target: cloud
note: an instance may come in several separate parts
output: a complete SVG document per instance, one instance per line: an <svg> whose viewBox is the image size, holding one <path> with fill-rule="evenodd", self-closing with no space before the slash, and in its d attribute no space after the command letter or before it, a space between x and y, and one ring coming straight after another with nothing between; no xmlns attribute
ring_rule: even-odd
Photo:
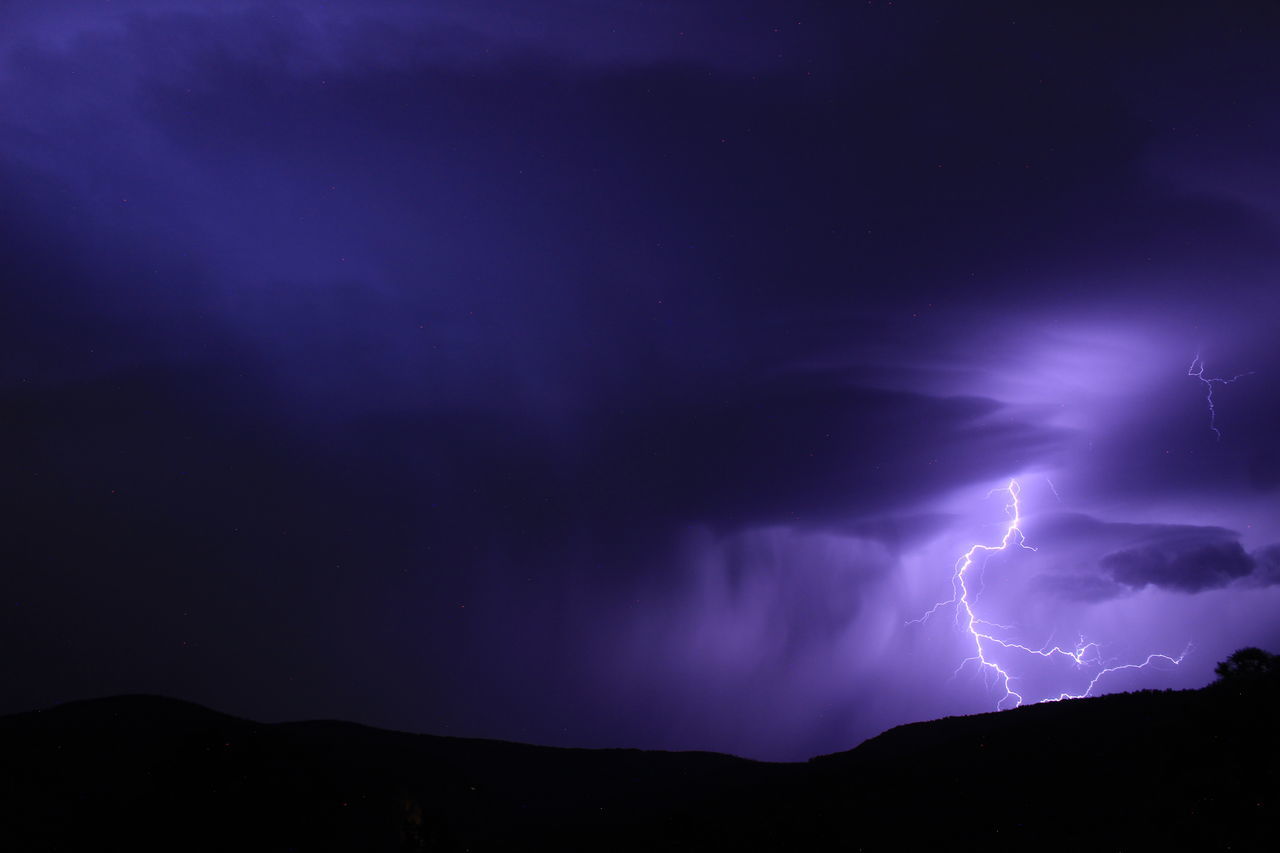
<svg viewBox="0 0 1280 853"><path fill-rule="evenodd" d="M794 376L722 389L716 400L677 401L655 411L627 411L624 417L591 423L590 433L605 437L587 456L592 476L626 484L632 502L668 508L673 517L732 527L747 524L782 523L841 528L856 518L908 511L922 498L959 485L993 479L1049 451L1062 438L1059 431L1006 417L1001 406L992 400L940 397L860 388L838 373Z"/></svg>
<svg viewBox="0 0 1280 853"><path fill-rule="evenodd" d="M1255 566L1254 571L1249 579L1252 584L1260 586L1270 586L1280 584L1280 543L1267 546L1256 551L1251 555Z"/></svg>
<svg viewBox="0 0 1280 853"><path fill-rule="evenodd" d="M1054 556L1055 563L1036 580L1040 588L1064 599L1097 603L1149 587L1190 594L1237 584L1266 585L1280 583L1280 545L1272 545L1251 553L1241 544L1238 533L1222 527L1175 524L1109 522L1088 515L1063 513L1041 520L1036 530L1036 541L1043 551Z"/></svg>
<svg viewBox="0 0 1280 853"><path fill-rule="evenodd" d="M1100 602L1118 597L1124 593L1125 589L1112 579L1095 574L1070 575L1066 574L1047 574L1040 577L1038 585L1040 589L1067 600L1087 602Z"/></svg>
<svg viewBox="0 0 1280 853"><path fill-rule="evenodd" d="M740 749L786 741L880 701L886 726L921 707L883 690L904 661L893 587L936 547L943 588L968 519L949 497L1043 471L1063 488L1026 509L1142 507L1148 520L1203 521L1204 525L1125 524L1085 515L1035 518L1026 573L991 574L987 601L1029 618L1035 607L1074 614L1071 601L1140 609L1138 589L1201 590L1280 584L1280 545L1247 554L1230 525L1280 482L1280 408L1265 388L1280 366L1268 344L1277 244L1270 219L1229 199L1166 194L1148 171L1150 142L1183 122L1148 119L1150 87L1132 85L1133 48L1083 15L1079 40L1020 14L1017 27L976 14L918 15L909 34L900 7L851 6L832 27L794 3L783 22L741 5L608 2L273 3L118 0L107 6L53 1L0 11L0 251L8 267L0 298L0 432L10 470L8 564L28 567L8 592L27 638L10 658L33 661L29 683L75 669L75 641L101 652L78 663L113 690L144 649L175 648L181 619L207 627L209 655L232 673L254 660L255 683L208 676L260 715L316 669L315 695L341 695L352 681L401 727L435 728L446 717L473 734L565 741L566 726L636 745L604 724L598 668L661 693L675 682L683 704L709 710L689 731L713 738L741 713ZM1202 391L1185 374L1195 326L1213 370L1258 372L1220 395L1221 444L1208 432ZM653 745L707 746L718 741L678 733L642 696L631 706ZM1242 88L1208 75L1199 90L1226 106ZM638 664L605 658L639 624ZM522 707L528 730L499 727L510 707ZM849 745L847 732L811 746L821 752ZM1217 141L1175 166L1196 169ZM997 498L974 508L1004 520ZM1051 595L1020 596L1036 578ZM148 613L174 621L151 632Z"/></svg>
<svg viewBox="0 0 1280 853"><path fill-rule="evenodd" d="M1253 559L1237 541L1188 542L1184 539L1111 553L1102 558L1099 565L1118 583L1134 589L1140 589L1148 585L1176 591L1192 593L1223 587L1253 572L1256 565Z"/></svg>

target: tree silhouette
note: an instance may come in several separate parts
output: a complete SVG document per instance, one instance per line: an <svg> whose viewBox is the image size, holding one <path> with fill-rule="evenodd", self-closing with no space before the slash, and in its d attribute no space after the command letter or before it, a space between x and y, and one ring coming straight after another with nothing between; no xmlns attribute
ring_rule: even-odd
<svg viewBox="0 0 1280 853"><path fill-rule="evenodd" d="M1260 683L1280 683L1280 655L1275 655L1255 647L1245 647L1234 652L1216 666L1215 672L1220 682L1233 684Z"/></svg>

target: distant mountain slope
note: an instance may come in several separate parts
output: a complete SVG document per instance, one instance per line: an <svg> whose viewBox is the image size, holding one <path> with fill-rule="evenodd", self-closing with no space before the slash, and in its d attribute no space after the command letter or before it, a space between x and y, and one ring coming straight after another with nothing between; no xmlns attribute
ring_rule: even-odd
<svg viewBox="0 0 1280 853"><path fill-rule="evenodd" d="M916 837L968 847L976 842L1044 849L1114 850L1171 849L1200 850L1275 850L1280 830L1280 702L1270 689L1243 694L1215 687L1198 690L1125 694L1023 707L1013 711L947 719L895 728L848 752L811 760L818 825L832 825L846 802L883 815L904 842Z"/></svg>
<svg viewBox="0 0 1280 853"><path fill-rule="evenodd" d="M846 752L794 764L766 764L714 753L563 749L385 731L341 722L258 724L169 698L133 696L86 701L0 718L0 850L470 850L909 849L941 843L952 849L1015 845L1046 849L1132 850L1171 844L1182 849L1272 849L1280 813L1280 705L1273 691L1204 690L1103 697L898 727Z"/></svg>

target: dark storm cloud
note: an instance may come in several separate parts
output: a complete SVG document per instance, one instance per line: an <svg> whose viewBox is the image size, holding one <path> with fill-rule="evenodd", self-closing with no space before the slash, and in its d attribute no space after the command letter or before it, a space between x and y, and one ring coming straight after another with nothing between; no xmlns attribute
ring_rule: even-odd
<svg viewBox="0 0 1280 853"><path fill-rule="evenodd" d="M787 293L795 309L841 310L830 322L848 321L848 283L860 283L882 301L890 288L905 296L938 296L963 275L969 299L996 286L987 243L1016 248L1019 266L1032 257L1075 258L1081 242L1100 250L1105 234L1064 234L1054 221L1024 215L1030 202L1078 223L1086 210L1127 203L1118 194L1137 195L1131 168L1149 131L1127 118L1115 103L1088 97L1051 77L1033 79L1040 60L1013 41L999 57L980 63L950 37L931 44L952 71L944 76L893 66L876 70L876 87L829 71L814 80L777 71L752 77L710 72L693 63L582 72L546 55L460 67L454 57L427 51L386 53L384 41L361 30L317 28L297 14L203 16L191 14L128 17L123 27L54 56L29 45L12 60L10 74L35 91L35 77L119 57L126 71L103 79L84 74L57 77L59 97L136 106L133 120L171 140L181 158L172 168L209 170L227 187L266 184L249 207L216 193L203 199L238 217L271 217L278 250L295 255L316 250L315 240L340 236L357 247L373 240L372 225L341 210L391 205L408 216L395 222L377 218L379 249L395 248L419 230L472 249L475 237L449 233L461 219L481 220L510 242L510 219L536 229L529 205L554 190L564 198L547 223L591 255L643 254L656 275L723 279L713 290L735 286L733 314L745 322ZM1113 196L1083 198L1076 189L1085 177ZM642 213L664 203L665 228ZM294 235L298 214L307 214L306 238ZM1197 227L1214 227L1220 216L1195 216ZM604 256L575 274L598 275ZM46 101L27 122L57 110ZM131 118L113 105L112 122ZM617 244L625 228L640 237ZM422 262L421 251L394 264ZM1149 221L1154 207L1128 219Z"/></svg>
<svg viewBox="0 0 1280 853"><path fill-rule="evenodd" d="M1137 589L1150 585L1188 593L1222 587L1251 573L1256 565L1239 542L1212 542L1192 543L1179 536L1176 541L1108 554L1101 559L1100 565L1118 583Z"/></svg>
<svg viewBox="0 0 1280 853"><path fill-rule="evenodd" d="M941 22L929 7L891 9L870 4L851 18L825 3L806 0L775 7L768 4L636 2L632 0L569 0L533 7L518 0L491 0L482 4L458 0L326 0L322 2L225 0L214 7L199 0L118 0L108 6L88 6L79 0L53 0L6 11L10 39L31 38L62 45L84 33L118 30L123 22L133 24L160 17L171 27L182 20L205 27L250 21L263 33L285 26L301 30L333 56L333 48L356 53L364 62L387 63L425 55L454 62L481 62L505 55L534 55L577 64L604 66L692 63L733 73L774 72L783 69L808 73L895 66L910 54L902 48L936 29Z"/></svg>
<svg viewBox="0 0 1280 853"><path fill-rule="evenodd" d="M901 201L896 189L933 156L900 143L924 136L899 123L892 133L849 133L838 113L790 82L709 76L697 68L676 66L569 77L552 61L523 59L518 82L503 65L460 73L448 62L406 54L374 60L375 37L358 29L337 36L292 15L203 17L192 14L139 16L56 57L27 46L10 71L34 87L36 70L92 65L103 52L137 57L135 81L70 74L58 79L62 99L95 86L111 109L44 130L91 153L101 190L83 213L103 234L97 268L83 267L65 281L96 279L94 289L156 312L155 328L173 327L158 305L177 288L202 305L206 333L232 342L285 392L280 404L359 419L369 407L487 409L586 423L604 459L626 459L637 429L694 433L665 440L676 465L702 466L705 476L670 501L672 509L737 520L788 511L811 514L858 476L869 496L852 503L888 500L905 483L921 488L953 479L933 472L973 465L975 475L1047 447L1049 431L1009 424L974 427L954 442L944 434L996 405L852 390L772 387L761 402L738 390L692 405L686 389L751 375L869 323L861 316L889 297L870 269L900 284L922 278L907 266L955 254L957 245L902 252L929 209L980 181L995 198L1032 190L1020 173L969 158L954 177L933 178L935 202ZM808 495L796 495L783 460L803 446L801 418L812 415L859 439L841 446L898 444L922 471L868 465L853 451L811 447ZM130 275L128 264L147 262L124 241L167 220L186 221L173 244L191 243L191 272ZM943 86L912 78L894 82L935 107L983 87ZM666 476L660 463L635 479L638 498L693 481ZM157 136L145 166L123 150L88 141ZM1016 134L1057 134L1056 120L1047 112L998 136L1019 147ZM868 126L889 126L893 97L883 92L863 101ZM890 422L911 410L903 429L850 425L860 412L880 412ZM983 115L1008 123L1003 101L970 94ZM754 411L794 405L795 413L774 412L776 439L759 427ZM1048 173L1032 180L1037 192L1064 185L1069 177ZM85 178L75 162L45 163L69 169L67 193ZM717 493L704 483L740 479L742 488ZM802 148L805 156L787 159L786 180L776 177L780 157ZM774 476L743 474L734 467L749 456L747 470L775 468ZM139 178L167 165L172 184ZM1003 220L1001 205L984 203L982 210Z"/></svg>
<svg viewBox="0 0 1280 853"><path fill-rule="evenodd" d="M851 340L948 349L993 332L982 316L911 329L882 324L882 312L932 312L934 299L973 301L1020 290L1003 265L1094 263L1079 253L1143 252L1103 233L1066 233L1043 213L1079 224L1098 211L1143 204L1120 218L1181 228L1222 228L1207 245L1272 245L1210 207L1146 202L1134 171L1146 135L1114 102L1044 78L1008 74L1042 61L1014 43L997 59L978 64L950 39L932 46L955 73L934 76L892 66L870 90L836 74L817 88L780 72L755 79L684 65L576 71L545 55L465 67L431 52L378 54L381 39L360 29L318 29L296 14L201 16L193 14L132 17L121 29L53 56L28 46L10 71L33 91L51 69L91 68L105 56L135 57L133 78L62 75L56 96L22 119L88 154L104 203L98 218L124 219L111 190L130 197L139 229L184 219L200 264L218 264L215 316L255 340L287 385L302 389L328 379L323 407L399 404L409 389L424 401L473 396L482 384L494 404L576 411L596 398L634 397L769 367ZM44 128L57 104L83 94L112 108ZM154 138L144 165L120 148L90 142ZM1085 177L1107 197L1076 191ZM974 123L985 128L981 142L965 136ZM167 184L145 177L167 167ZM66 158L48 167L80 168ZM1024 215L1033 199L1040 218Z"/></svg>
<svg viewBox="0 0 1280 853"><path fill-rule="evenodd" d="M593 412L571 431L568 443L520 435L517 424L430 416L382 417L354 427L343 442L357 448L372 470L385 470L409 481L438 483L441 493L474 492L479 520L487 524L499 508L506 523L494 524L498 531L536 530L550 524L566 535L571 524L582 524L611 536L631 527L655 532L695 522L726 531L754 525L786 524L829 530L859 530L874 537L902 536L907 529L874 518L909 511L924 495L995 476L1045 452L1059 439L1058 433L1001 417L1000 407L986 400L936 398L861 389L836 373L725 388L706 399L664 402L660 407ZM540 522L512 523L521 511L536 514Z"/></svg>
<svg viewBox="0 0 1280 853"><path fill-rule="evenodd" d="M615 427L618 438L605 453L626 466L607 478L632 483L642 493L665 494L674 512L697 520L732 525L783 521L840 524L852 515L908 508L925 494L998 475L1049 450L1057 437L1054 431L1001 418L1000 407L988 400L949 399L865 390L836 375L792 378L734 392L665 413L632 413Z"/></svg>
<svg viewBox="0 0 1280 853"><path fill-rule="evenodd" d="M653 674L653 695L685 677L703 720L678 745L705 746L734 718L745 733L722 748L842 749L851 735L838 725L811 744L812 709L884 692L844 678L848 661L827 648L851 635L895 669L897 616L880 596L906 551L949 531L938 497L1053 465L1072 469L1089 512L1115 496L1265 499L1280 483L1274 379L1280 359L1267 335L1279 258L1269 190L1243 191L1252 172L1195 171L1217 146L1168 144L1188 84L1220 113L1252 89L1215 127L1244 128L1269 101L1251 70L1269 31L1263 13L1234 6L1211 20L1102 6L1032 12L1015 5L668 3L118 3L38 3L0 13L0 141L0 321L7 562L16 616L3 622L16 704L124 689L175 690L248 714L341 715L406 727L561 742L671 745L678 711L651 699L612 709L599 686ZM1098 510L1035 531L1057 595L1104 605L1143 585L1190 592L1278 578L1274 547L1249 556L1231 531L1207 525L1113 524ZM1041 330L1072 321L1154 326L1179 353L1205 342L1213 371L1256 370L1259 384L1222 392L1223 443L1213 442L1197 383L1179 374L1147 396L1115 393L1081 413L1052 396L1094 341L1066 341L1056 374L1036 354ZM609 654L638 601L657 636L676 626L661 659L646 641L633 671ZM1109 393L1109 362L1087 360L1083 386ZM1204 51L1238 29L1257 33L1237 52ZM914 713L889 696L880 723ZM731 683L719 698L704 686L724 669ZM1266 144L1240 143L1229 150L1262 158Z"/></svg>
<svg viewBox="0 0 1280 853"><path fill-rule="evenodd" d="M1221 528L1204 526L1106 522L1089 516L1064 514L1042 520L1037 527L1037 538L1054 554L1080 554L1075 563L1068 562L1040 578L1041 585L1064 597L1085 601L1102 601L1151 586L1178 592L1195 593L1236 584L1263 585L1274 583L1275 545L1249 554L1239 540L1239 533Z"/></svg>
<svg viewBox="0 0 1280 853"><path fill-rule="evenodd" d="M1261 585L1273 585L1280 584L1280 543L1260 549L1252 555L1256 565L1256 569L1253 576L1257 583Z"/></svg>

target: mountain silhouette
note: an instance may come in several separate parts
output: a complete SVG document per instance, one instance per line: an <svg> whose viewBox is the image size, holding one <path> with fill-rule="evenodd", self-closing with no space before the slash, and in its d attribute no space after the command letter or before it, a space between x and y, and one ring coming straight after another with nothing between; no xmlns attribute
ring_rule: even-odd
<svg viewBox="0 0 1280 853"><path fill-rule="evenodd" d="M11 851L154 850L372 851L837 849L894 850L946 844L948 850L1025 844L1040 849L1134 850L1171 844L1180 849L1273 849L1280 810L1280 701L1274 688L1221 683L1199 690L1121 694L899 726L849 751L793 763L763 763L716 753L569 749L398 732L333 721L262 724L160 696L125 696L76 702L0 718L0 849Z"/></svg>

